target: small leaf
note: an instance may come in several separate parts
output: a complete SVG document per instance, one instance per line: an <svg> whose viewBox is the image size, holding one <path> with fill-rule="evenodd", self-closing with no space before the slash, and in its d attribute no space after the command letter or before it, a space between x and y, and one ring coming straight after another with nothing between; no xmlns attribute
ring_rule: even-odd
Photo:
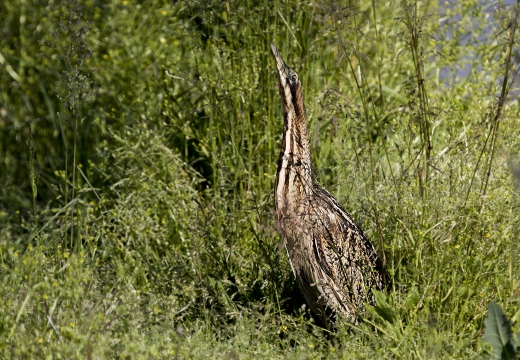
<svg viewBox="0 0 520 360"><path fill-rule="evenodd" d="M385 307L375 306L374 308L377 314L386 321L391 324L395 323L394 322L393 314L392 313L389 309Z"/></svg>
<svg viewBox="0 0 520 360"><path fill-rule="evenodd" d="M374 295L376 303L379 306L385 305L388 306L386 299L386 295L382 292L374 289L372 289L372 291Z"/></svg>
<svg viewBox="0 0 520 360"><path fill-rule="evenodd" d="M495 359L505 359L514 358L516 350L512 347L512 338L511 323L503 312L499 305L492 301L491 301L488 308L488 314L484 323L485 325L485 332L482 339L493 347L493 352L492 357Z"/></svg>
<svg viewBox="0 0 520 360"><path fill-rule="evenodd" d="M411 292L407 295L404 308L407 312L408 311L414 307L421 299L421 297L415 292Z"/></svg>
<svg viewBox="0 0 520 360"><path fill-rule="evenodd" d="M386 321L392 324L393 324L395 320L392 308L389 306L386 300L386 295L382 292L376 290L372 290L377 305L374 308L378 315Z"/></svg>

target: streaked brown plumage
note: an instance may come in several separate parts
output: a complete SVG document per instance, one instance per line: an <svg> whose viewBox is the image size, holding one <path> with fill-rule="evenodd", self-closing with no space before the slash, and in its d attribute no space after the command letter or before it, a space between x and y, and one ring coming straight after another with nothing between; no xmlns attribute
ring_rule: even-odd
<svg viewBox="0 0 520 360"><path fill-rule="evenodd" d="M332 326L337 315L355 324L364 310L364 303L375 303L371 289L384 290L388 282L388 275L384 268L375 248L349 215L338 203L329 192L313 181L308 131L301 84L297 74L285 64L275 46L271 43L271 49L276 61L279 78L279 88L282 99L284 112L284 129L275 185L275 208L278 223L294 274L310 308L328 327Z"/></svg>

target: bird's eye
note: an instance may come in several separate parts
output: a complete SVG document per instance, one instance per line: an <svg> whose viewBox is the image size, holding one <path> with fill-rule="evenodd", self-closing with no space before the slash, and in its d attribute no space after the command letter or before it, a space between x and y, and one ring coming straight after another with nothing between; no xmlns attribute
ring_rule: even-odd
<svg viewBox="0 0 520 360"><path fill-rule="evenodd" d="M297 74L293 73L291 76L291 82L295 83L296 81L297 83L298 78Z"/></svg>

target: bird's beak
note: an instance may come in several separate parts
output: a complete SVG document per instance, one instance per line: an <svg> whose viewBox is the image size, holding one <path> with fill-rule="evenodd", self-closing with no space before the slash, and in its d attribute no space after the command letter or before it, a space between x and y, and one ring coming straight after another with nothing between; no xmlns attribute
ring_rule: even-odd
<svg viewBox="0 0 520 360"><path fill-rule="evenodd" d="M303 94L300 82L297 79L297 74L292 69L287 66L281 57L276 47L271 42L271 49L276 61L277 69L279 77L279 87L278 89L282 99L285 114L291 114L292 117L296 117L305 120L305 112L303 100ZM294 78L291 81L290 77Z"/></svg>
<svg viewBox="0 0 520 360"><path fill-rule="evenodd" d="M279 75L280 81L283 86L284 82L282 79L287 79L289 71L290 70L281 57L277 49L273 43L271 43L271 49L276 61L278 73Z"/></svg>

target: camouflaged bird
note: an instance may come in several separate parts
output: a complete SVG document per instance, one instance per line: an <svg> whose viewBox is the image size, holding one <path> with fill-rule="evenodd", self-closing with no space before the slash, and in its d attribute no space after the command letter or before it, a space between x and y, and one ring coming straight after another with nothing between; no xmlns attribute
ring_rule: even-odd
<svg viewBox="0 0 520 360"><path fill-rule="evenodd" d="M374 246L351 217L339 204L328 191L314 182L311 166L311 158L302 87L298 75L286 65L275 46L271 44L272 52L275 58L279 80L279 89L283 104L284 118L284 128L276 178L274 195L276 216L293 272L310 308L328 328L333 327L337 316L353 323L357 323L366 303L375 304L372 289L385 290L389 277L385 270Z"/></svg>

